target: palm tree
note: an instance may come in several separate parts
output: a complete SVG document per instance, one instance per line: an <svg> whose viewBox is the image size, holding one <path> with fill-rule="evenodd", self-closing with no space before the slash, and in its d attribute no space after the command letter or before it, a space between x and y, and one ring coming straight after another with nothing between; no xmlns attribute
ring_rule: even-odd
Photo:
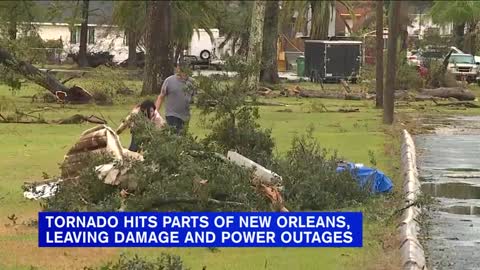
<svg viewBox="0 0 480 270"><path fill-rule="evenodd" d="M224 48L230 41L232 54L238 53L242 55L246 55L248 48L248 42L250 30L251 14L253 5L253 1L216 1L218 2L213 2L215 6L214 10L215 10L214 16L215 22L221 33L225 34L225 40L219 45L219 49ZM240 45L237 52L237 45L240 41Z"/></svg>
<svg viewBox="0 0 480 270"><path fill-rule="evenodd" d="M454 27L455 42L457 47L462 48L473 54L476 52L476 30L480 17L480 2L476 1L441 1L435 0L433 5L429 13L433 22L442 25L453 23ZM465 36L465 25L468 31L467 36ZM465 43L465 38L468 38L469 44Z"/></svg>
<svg viewBox="0 0 480 270"><path fill-rule="evenodd" d="M213 44L214 40L213 33L209 30L214 24L214 18L212 14L215 12L215 6L208 1L172 1L172 21L173 31L172 39L173 43L172 45L175 49L173 58L174 62L177 62L184 50L188 48L192 39L195 34L199 35L199 29L204 29L210 37Z"/></svg>
<svg viewBox="0 0 480 270"><path fill-rule="evenodd" d="M332 12L337 12L336 7L336 3L338 3L346 8L351 14L353 9L351 5L348 1L332 0L327 1L286 1L282 2L282 22L289 22L292 17L296 14L295 27L297 31L305 30L309 22L307 14L309 13L309 9L311 9L310 30L310 39L328 39L328 30L331 18L332 18ZM345 20L344 22L347 28L351 30ZM352 19L354 17L352 13Z"/></svg>
<svg viewBox="0 0 480 270"><path fill-rule="evenodd" d="M128 49L128 67L136 67L136 53L138 44L143 35L144 31L145 23L145 1L115 1L114 4L114 13L113 15L114 23L124 29L126 34Z"/></svg>

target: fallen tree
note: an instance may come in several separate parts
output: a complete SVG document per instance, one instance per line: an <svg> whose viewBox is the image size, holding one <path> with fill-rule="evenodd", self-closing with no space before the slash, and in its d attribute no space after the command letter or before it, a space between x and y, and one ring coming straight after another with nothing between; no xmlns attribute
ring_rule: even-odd
<svg viewBox="0 0 480 270"><path fill-rule="evenodd" d="M366 95L361 94L349 93L344 92L340 93L334 92L324 92L313 90L300 90L300 91L297 96L308 98L316 98L335 99L354 100L358 100L367 99Z"/></svg>
<svg viewBox="0 0 480 270"><path fill-rule="evenodd" d="M41 86L49 91L60 99L63 99L68 102L73 104L78 103L76 104L89 103L92 99L92 95L81 87L75 86L69 88L59 81L53 76L47 72L42 71L27 62L17 59L4 48L0 47L0 64L3 64L7 68L17 73L22 75L29 80Z"/></svg>
<svg viewBox="0 0 480 270"><path fill-rule="evenodd" d="M107 124L107 121L99 117L94 115L86 116L80 114L76 114L72 116L65 118L54 120L47 121L43 117L34 115L31 113L25 113L18 111L16 111L14 116L5 116L0 113L0 123L7 123L30 124L80 124L86 122L96 124ZM31 118L33 120L27 120Z"/></svg>
<svg viewBox="0 0 480 270"><path fill-rule="evenodd" d="M459 87L439 87L441 88L429 89L422 89L419 93L420 95L436 97L441 98L454 98L461 101L470 101L475 100L475 95L469 90L465 88Z"/></svg>

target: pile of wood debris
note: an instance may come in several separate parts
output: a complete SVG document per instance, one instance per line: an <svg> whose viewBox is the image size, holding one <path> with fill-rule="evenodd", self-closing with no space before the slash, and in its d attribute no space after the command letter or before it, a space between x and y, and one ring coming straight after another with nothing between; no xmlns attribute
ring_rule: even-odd
<svg viewBox="0 0 480 270"><path fill-rule="evenodd" d="M129 176L128 171L132 160L143 161L143 156L138 153L130 151L122 147L119 137L114 130L105 125L100 125L83 132L77 142L68 151L61 166L61 176L57 178L48 179L36 182L25 182L23 187L24 189L24 197L37 200L54 196L60 182L65 181L78 180L80 172L86 167L85 158L85 154L108 154L113 158L113 162L94 167L100 180L109 185L116 185L127 183ZM251 183L256 190L270 201L272 208L278 211L289 211L284 205L283 198L280 191L282 187L277 185L283 180L280 176L247 158L235 152L229 151L226 157L217 153L225 162L232 162L240 166L250 168L254 168L254 175ZM204 184L209 184L206 180Z"/></svg>

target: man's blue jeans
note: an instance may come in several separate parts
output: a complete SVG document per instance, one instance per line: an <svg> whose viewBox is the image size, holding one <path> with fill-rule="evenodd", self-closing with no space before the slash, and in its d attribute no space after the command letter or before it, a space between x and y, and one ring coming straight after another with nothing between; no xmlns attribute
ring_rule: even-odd
<svg viewBox="0 0 480 270"><path fill-rule="evenodd" d="M180 133L183 129L184 125L184 121L181 119L177 117L173 116L166 116L166 119L167 123L169 126L174 128L177 134L181 134Z"/></svg>

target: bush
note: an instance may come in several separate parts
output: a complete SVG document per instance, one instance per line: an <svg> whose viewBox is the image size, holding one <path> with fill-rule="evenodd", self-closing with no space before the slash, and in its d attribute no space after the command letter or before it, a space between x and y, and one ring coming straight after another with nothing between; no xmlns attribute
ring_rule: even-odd
<svg viewBox="0 0 480 270"><path fill-rule="evenodd" d="M368 191L359 187L355 179L348 172L342 173L336 173L338 158L335 152L330 156L328 151L320 147L319 143L312 137L312 129L306 135L294 138L291 147L286 156L277 160L274 170L283 177L283 181L285 189L284 194L284 198L289 209L297 211L303 211L333 209L337 209L363 202L368 198Z"/></svg>
<svg viewBox="0 0 480 270"><path fill-rule="evenodd" d="M404 90L417 90L421 89L424 85L424 80L422 79L416 66L413 66L406 63L401 63L398 67L396 80L396 84L395 89Z"/></svg>
<svg viewBox="0 0 480 270"><path fill-rule="evenodd" d="M258 72L258 67L247 64L242 60L238 58L230 58L227 62L226 67L226 71L235 71L239 74L232 80L228 81L220 81L204 76L197 77L196 86L199 90L197 106L201 109L202 115L211 119L210 126L211 131L206 137L204 141L205 145L223 153L225 153L230 150L234 150L262 165L267 165L271 161L274 144L270 130L261 128L257 121L259 118L258 107L254 106L255 100L255 89L250 88L246 79L254 72Z"/></svg>
<svg viewBox="0 0 480 270"><path fill-rule="evenodd" d="M87 267L83 268L86 270L189 270L190 268L185 267L180 257L176 255L173 255L165 253L161 253L160 257L154 261L150 261L135 255L129 259L125 254L121 254L119 259L115 262L109 262L97 268Z"/></svg>
<svg viewBox="0 0 480 270"><path fill-rule="evenodd" d="M455 76L451 73L445 70L442 62L433 60L430 60L425 63L426 68L428 69L428 73L426 79L426 84L429 88L448 87L453 87L457 86L457 82Z"/></svg>
<svg viewBox="0 0 480 270"><path fill-rule="evenodd" d="M117 187L105 184L99 180L95 171L95 166L111 162L112 158L102 155L95 155L89 154L84 156L81 162L85 162L86 169L81 172L79 179L69 180L60 182L56 195L45 200L42 204L42 208L47 211L117 211L120 207L120 198L118 192Z"/></svg>
<svg viewBox="0 0 480 270"><path fill-rule="evenodd" d="M116 95L117 91L123 89L127 88L127 87L122 79L124 75L122 71L112 68L102 66L95 69L88 74L89 75L84 77L89 80L82 81L82 87L89 90L92 94L95 102L100 105L111 105L115 103L116 99Z"/></svg>
<svg viewBox="0 0 480 270"><path fill-rule="evenodd" d="M113 93L107 90L101 91L103 90L97 89L93 89L92 94L93 99L96 104L99 105L113 105Z"/></svg>

